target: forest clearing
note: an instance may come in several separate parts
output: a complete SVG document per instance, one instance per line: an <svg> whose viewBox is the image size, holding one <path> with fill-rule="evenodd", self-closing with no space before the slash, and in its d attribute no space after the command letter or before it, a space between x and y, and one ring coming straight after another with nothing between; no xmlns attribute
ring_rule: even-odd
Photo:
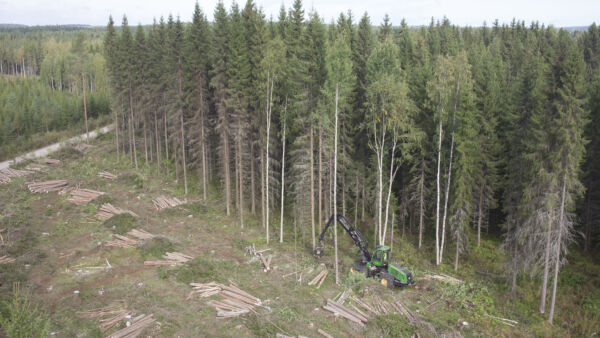
<svg viewBox="0 0 600 338"><path fill-rule="evenodd" d="M445 16L411 26L396 13L356 16L349 8L330 21L298 0L273 12L250 0L243 4L216 2L211 17L197 4L182 17L171 14L130 28L128 14L116 21L107 13L107 26L38 26L0 25L0 177L0 337L96 336L125 338L139 336L190 337L204 336L321 337L593 336L600 333L600 132L600 31L595 23L569 27L518 19L458 25Z"/></svg>

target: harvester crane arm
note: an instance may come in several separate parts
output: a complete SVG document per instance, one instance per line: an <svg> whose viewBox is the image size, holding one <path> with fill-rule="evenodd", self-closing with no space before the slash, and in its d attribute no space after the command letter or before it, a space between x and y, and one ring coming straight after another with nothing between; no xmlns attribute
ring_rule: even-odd
<svg viewBox="0 0 600 338"><path fill-rule="evenodd" d="M371 261L372 255L368 248L368 243L366 239L355 226L340 213L336 215L332 215L329 220L326 226L323 230L319 237L318 243L315 251L315 255L319 256L319 257L323 255L323 240L326 233L330 226L336 221L340 224L345 231L350 235L354 242L359 248L362 252L362 259L364 263Z"/></svg>

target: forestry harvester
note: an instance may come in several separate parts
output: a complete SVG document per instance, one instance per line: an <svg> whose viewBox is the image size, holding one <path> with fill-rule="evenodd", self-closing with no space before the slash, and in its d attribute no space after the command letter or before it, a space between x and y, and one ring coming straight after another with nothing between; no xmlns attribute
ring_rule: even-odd
<svg viewBox="0 0 600 338"><path fill-rule="evenodd" d="M341 226L350 236L361 251L361 259L356 262L351 268L351 272L363 273L368 277L375 277L380 279L381 284L391 289L395 286L405 286L413 284L412 273L402 266L389 262L391 248L387 246L377 246L372 254L369 250L367 241L357 228L350 223L343 215L338 213L337 215L332 215L319 237L319 241L314 252L317 257L322 257L324 252L323 242L325 234L332 224L337 221Z"/></svg>

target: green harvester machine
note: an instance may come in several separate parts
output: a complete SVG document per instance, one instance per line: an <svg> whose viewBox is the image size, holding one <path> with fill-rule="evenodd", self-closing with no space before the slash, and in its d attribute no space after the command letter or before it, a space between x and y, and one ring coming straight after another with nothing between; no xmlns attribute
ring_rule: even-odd
<svg viewBox="0 0 600 338"><path fill-rule="evenodd" d="M413 284L412 273L405 268L397 264L389 263L391 248L387 246L377 246L372 254L369 250L367 241L357 228L350 223L343 215L338 213L337 215L332 215L319 237L319 241L314 252L317 257L322 257L324 253L323 240L328 229L337 221L346 232L350 235L354 242L361 251L361 258L351 267L351 271L357 273L363 273L368 277L375 277L380 279L381 284L391 289L397 286L407 286Z"/></svg>

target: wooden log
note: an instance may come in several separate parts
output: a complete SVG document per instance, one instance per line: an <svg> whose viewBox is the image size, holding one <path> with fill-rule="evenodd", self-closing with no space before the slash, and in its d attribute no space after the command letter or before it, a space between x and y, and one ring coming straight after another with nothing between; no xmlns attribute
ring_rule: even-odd
<svg viewBox="0 0 600 338"><path fill-rule="evenodd" d="M138 335L146 328L153 324L156 320L153 317L153 315L149 315L133 323L128 327L126 327L106 337L109 338L115 338L134 337ZM131 335L135 333L139 333L136 335Z"/></svg>
<svg viewBox="0 0 600 338"><path fill-rule="evenodd" d="M318 328L317 332L323 336L327 338L334 338L334 337L326 332L319 328Z"/></svg>
<svg viewBox="0 0 600 338"><path fill-rule="evenodd" d="M339 310L344 312L364 322L365 322L369 321L367 317L362 315L361 314L350 309L346 307L341 304L330 299L327 300L328 305L335 307L333 308L338 308Z"/></svg>
<svg viewBox="0 0 600 338"><path fill-rule="evenodd" d="M112 318L111 318L103 320L100 320L100 327L102 331L105 331L109 329L115 325L120 321L126 318L129 314L124 310Z"/></svg>
<svg viewBox="0 0 600 338"><path fill-rule="evenodd" d="M317 288L318 290L328 275L328 274L329 273L327 269L325 273L321 278L321 281L320 279L318 286L317 284Z"/></svg>

